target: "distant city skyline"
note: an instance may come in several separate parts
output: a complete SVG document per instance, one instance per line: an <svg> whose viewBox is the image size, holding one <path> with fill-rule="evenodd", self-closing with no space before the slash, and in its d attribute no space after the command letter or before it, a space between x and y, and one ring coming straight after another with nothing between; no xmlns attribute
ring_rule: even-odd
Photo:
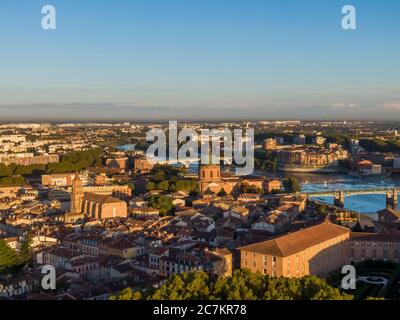
<svg viewBox="0 0 400 320"><path fill-rule="evenodd" d="M247 120L260 119L283 120L288 119L311 120L400 120L400 67L398 60L400 53L400 4L397 0L357 1L240 0L234 1L130 0L86 2L53 0L47 3L33 0L21 2L3 1L0 5L1 72L0 83L0 121L91 121L124 120L128 121L199 120ZM57 29L52 31L41 30L41 7L46 4L54 5L57 10ZM357 30L346 30L341 29L341 7L351 3L357 10Z"/></svg>

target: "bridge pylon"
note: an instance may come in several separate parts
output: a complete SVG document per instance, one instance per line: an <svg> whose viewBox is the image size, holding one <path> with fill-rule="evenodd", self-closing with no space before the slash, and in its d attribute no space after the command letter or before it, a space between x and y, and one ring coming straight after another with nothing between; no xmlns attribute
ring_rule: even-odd
<svg viewBox="0 0 400 320"><path fill-rule="evenodd" d="M345 196L345 195L344 191L340 191L339 193L335 194L334 201L334 205L341 208L344 208Z"/></svg>
<svg viewBox="0 0 400 320"><path fill-rule="evenodd" d="M397 210L398 206L398 191L395 189L392 190L386 194L386 206L388 209Z"/></svg>

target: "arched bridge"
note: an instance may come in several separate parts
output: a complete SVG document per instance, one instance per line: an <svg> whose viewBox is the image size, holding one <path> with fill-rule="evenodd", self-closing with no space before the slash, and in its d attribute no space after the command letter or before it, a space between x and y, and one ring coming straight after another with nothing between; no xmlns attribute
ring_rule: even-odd
<svg viewBox="0 0 400 320"><path fill-rule="evenodd" d="M358 195L369 194L382 194L393 193L394 189L398 194L400 191L392 188L376 188L374 189L365 189L359 190L361 189L347 190L335 190L321 191L303 192L301 193L305 194L310 197L311 196L335 196L341 193L342 192L345 197Z"/></svg>

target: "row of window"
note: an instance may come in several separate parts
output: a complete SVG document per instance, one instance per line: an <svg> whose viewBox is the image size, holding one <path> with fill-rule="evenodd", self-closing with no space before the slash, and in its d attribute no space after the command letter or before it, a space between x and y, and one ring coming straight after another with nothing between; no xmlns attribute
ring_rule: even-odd
<svg viewBox="0 0 400 320"><path fill-rule="evenodd" d="M400 257L400 250L396 250L393 252L394 251L383 250L383 258L385 259L389 259L390 257L388 256L392 255L395 259L399 259ZM366 258L366 253L365 249L361 249L361 258ZM373 249L372 252L372 258L377 258L377 250ZM354 258L355 256L355 251L354 249L350 249L350 256Z"/></svg>
<svg viewBox="0 0 400 320"><path fill-rule="evenodd" d="M351 247L352 246L356 245L357 246L377 246L382 247L380 246L388 247L392 247L399 246L399 243L393 242L371 242L367 241L369 242L350 242Z"/></svg>

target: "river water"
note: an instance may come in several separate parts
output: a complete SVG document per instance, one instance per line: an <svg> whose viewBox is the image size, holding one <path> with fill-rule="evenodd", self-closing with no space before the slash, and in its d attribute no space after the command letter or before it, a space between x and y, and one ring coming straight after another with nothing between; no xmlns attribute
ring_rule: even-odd
<svg viewBox="0 0 400 320"><path fill-rule="evenodd" d="M367 177L355 178L347 175L333 174L328 175L322 174L303 174L301 175L293 175L301 181L302 191L307 192L338 190L363 190L386 189L391 189L395 188L400 189L400 176L386 177L379 176L375 177ZM385 208L386 206L386 194L363 194L359 195L349 196L345 198L345 208L351 210L364 214L368 214L376 218L376 212ZM314 199L330 204L333 204L333 197L325 196L314 197Z"/></svg>

